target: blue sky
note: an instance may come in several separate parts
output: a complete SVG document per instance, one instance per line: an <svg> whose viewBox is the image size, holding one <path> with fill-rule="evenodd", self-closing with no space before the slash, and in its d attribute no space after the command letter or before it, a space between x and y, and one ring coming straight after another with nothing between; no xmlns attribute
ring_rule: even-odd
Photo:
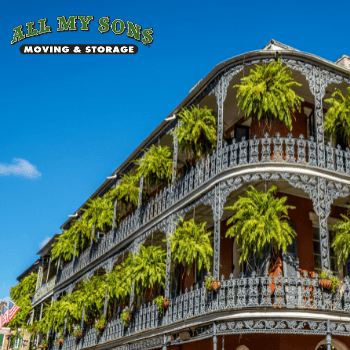
<svg viewBox="0 0 350 350"><path fill-rule="evenodd" d="M72 214L173 109L188 93L190 89L218 63L235 55L261 48L272 38L303 51L310 52L333 61L345 54L350 55L348 32L350 2L344 1L334 6L328 1L287 1L283 2L239 1L82 1L62 0L58 2L38 0L29 1L1 2L0 9L2 16L0 36L1 43L0 88L1 113L0 164L0 229L1 238L0 299L8 296L10 287L16 284L16 279L37 257L41 242L58 231L68 214ZM135 55L21 55L19 46L25 44L137 44L140 51ZM98 18L103 16L135 22L145 28L154 28L154 42L149 48L124 35L117 36L110 32L102 35L98 31ZM11 45L13 27L46 17L54 32ZM88 32L57 33L57 16L90 15L95 17Z"/></svg>

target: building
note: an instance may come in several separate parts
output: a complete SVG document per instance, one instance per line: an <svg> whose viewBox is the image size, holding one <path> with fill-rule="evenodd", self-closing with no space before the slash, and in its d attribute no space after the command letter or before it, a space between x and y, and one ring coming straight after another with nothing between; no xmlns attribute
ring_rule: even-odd
<svg viewBox="0 0 350 350"><path fill-rule="evenodd" d="M333 233L331 226L348 210L350 190L350 150L334 138L326 144L323 129L323 117L327 107L323 102L338 87L344 94L350 83L350 57L344 56L334 63L314 55L302 52L272 40L263 49L236 56L219 64L191 89L188 95L129 157L90 197L101 196L119 183L119 179L132 168L131 161L140 157L143 149L155 144L166 145L173 149L173 178L168 185L145 203L139 200L138 208L124 217L120 224L104 234L78 257L67 263L59 263L56 271L49 266L50 242L43 248L34 303L34 317L40 318L43 302L73 291L78 282L102 269L110 271L126 252L136 252L139 245L162 244L167 250L167 275L164 294L170 298L170 305L159 318L156 305L131 295L130 305L136 300L133 317L128 328L122 326L118 305L100 337L95 328L82 323L83 337L77 342L72 334L66 334L62 349L170 349L174 350L219 349L255 350L260 349L327 349L350 349L350 281L345 278L343 295L321 288L314 273L328 268L343 278L350 275L350 263L337 267L337 254L329 248ZM260 191L274 184L278 189L278 195L288 195L287 203L297 208L288 214L298 236L285 253L275 275L266 275L266 258L255 272L238 263L241 251L233 240L225 237L229 213L223 209L237 200L251 184ZM278 55L292 71L292 77L303 85L294 89L304 100L301 111L293 123L293 136L284 126L276 126L271 135L261 133L256 124L250 120L245 120L238 110L235 91L232 87L257 64L268 63L275 60ZM192 271L186 282L179 279L179 285L170 281L170 246L162 241L179 220L179 216L207 222L214 233L213 276L221 280L221 288L216 292L208 292L203 285L203 276L198 276ZM183 108L193 105L205 106L217 112L217 149L177 179L176 172L180 170L180 161L185 161L170 133L179 124L175 116ZM74 218L70 218L60 228L68 229ZM74 217L81 216L85 203L76 212ZM52 343L51 348L58 349L59 345ZM141 177L139 187L145 186Z"/></svg>

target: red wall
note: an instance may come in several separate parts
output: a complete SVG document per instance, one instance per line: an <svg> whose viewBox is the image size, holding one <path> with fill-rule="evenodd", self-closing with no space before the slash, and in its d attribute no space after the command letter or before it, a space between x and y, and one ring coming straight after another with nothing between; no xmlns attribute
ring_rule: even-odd
<svg viewBox="0 0 350 350"><path fill-rule="evenodd" d="M283 335L279 334L244 334L240 335L225 335L224 340L224 350L235 350L240 346L245 345L250 350L293 350L297 349L304 350L315 350L318 343L324 340L326 336L310 335L297 335L287 334ZM168 347L168 349L175 350L213 350L213 342L211 338L205 340L193 342L177 346ZM345 345L350 348L350 337L333 336L332 338L341 342ZM222 350L222 336L217 336L217 349Z"/></svg>
<svg viewBox="0 0 350 350"><path fill-rule="evenodd" d="M300 134L303 134L306 139L307 135L307 117L302 107L306 106L310 108L314 106L304 101L301 105L301 109L300 114L297 110L294 114L296 119L292 118L292 129L291 131L283 124L276 122L272 125L268 124L265 120L256 121L258 120L253 120L251 126L251 139L255 134L259 138L264 136L265 133L268 132L270 136L276 136L276 133L279 132L281 137L287 137L288 133L292 133L294 138L298 138Z"/></svg>

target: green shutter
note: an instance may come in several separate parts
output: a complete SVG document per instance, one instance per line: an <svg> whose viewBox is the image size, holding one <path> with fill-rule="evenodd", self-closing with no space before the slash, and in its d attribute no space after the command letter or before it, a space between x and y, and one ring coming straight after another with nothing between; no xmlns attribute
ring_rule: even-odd
<svg viewBox="0 0 350 350"><path fill-rule="evenodd" d="M13 348L15 343L15 337L12 335L11 335L10 348Z"/></svg>
<svg viewBox="0 0 350 350"><path fill-rule="evenodd" d="M3 342L4 334L0 334L0 348L2 348Z"/></svg>

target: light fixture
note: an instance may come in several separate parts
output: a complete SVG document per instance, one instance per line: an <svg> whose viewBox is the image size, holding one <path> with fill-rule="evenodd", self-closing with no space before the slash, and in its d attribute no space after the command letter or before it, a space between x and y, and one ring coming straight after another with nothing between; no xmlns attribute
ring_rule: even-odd
<svg viewBox="0 0 350 350"><path fill-rule="evenodd" d="M166 118L165 121L170 121L176 119L176 117L174 113L173 116Z"/></svg>
<svg viewBox="0 0 350 350"><path fill-rule="evenodd" d="M114 179L117 177L117 174L115 174L106 178L109 179L107 180Z"/></svg>
<svg viewBox="0 0 350 350"><path fill-rule="evenodd" d="M78 214L76 213L72 215L68 215L68 217L73 218L78 216Z"/></svg>

